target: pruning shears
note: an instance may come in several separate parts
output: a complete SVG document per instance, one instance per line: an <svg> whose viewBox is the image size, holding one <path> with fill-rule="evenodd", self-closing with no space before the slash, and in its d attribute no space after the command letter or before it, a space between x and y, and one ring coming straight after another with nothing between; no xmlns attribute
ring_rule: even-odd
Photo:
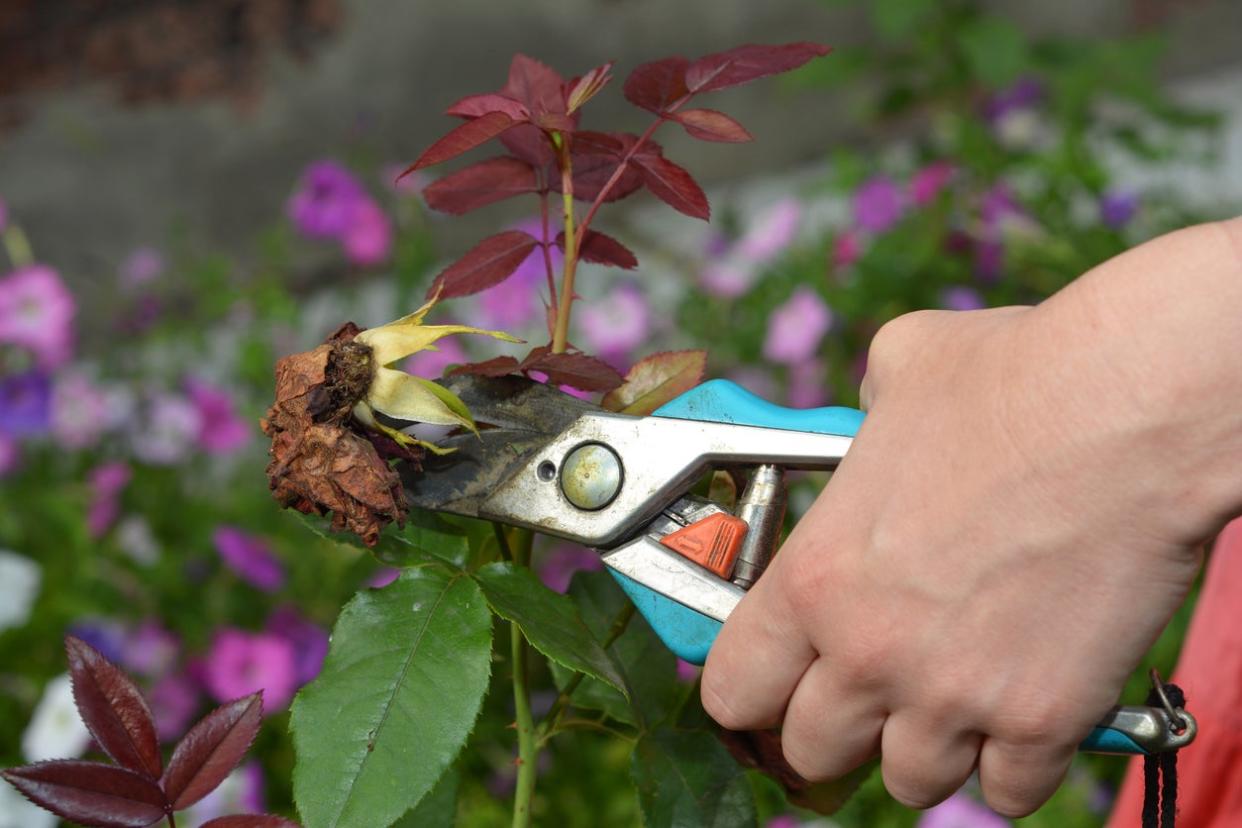
<svg viewBox="0 0 1242 828"><path fill-rule="evenodd" d="M767 566L778 545L786 503L785 470L833 470L845 455L865 415L844 406L802 410L777 406L726 380L708 380L643 417L608 412L544 384L516 376L493 378L459 374L441 382L460 397L480 425L480 433L453 435L439 442L455 451L423 460L424 470L402 469L408 500L416 507L499 522L565 538L598 550L607 568L665 644L683 660L702 665L724 621ZM1097 725L1079 749L1090 752L1147 755L1179 749L1194 740L1197 724L1183 709L1166 706L1117 706ZM748 481L733 510L690 492L696 482L716 467L749 472Z"/></svg>

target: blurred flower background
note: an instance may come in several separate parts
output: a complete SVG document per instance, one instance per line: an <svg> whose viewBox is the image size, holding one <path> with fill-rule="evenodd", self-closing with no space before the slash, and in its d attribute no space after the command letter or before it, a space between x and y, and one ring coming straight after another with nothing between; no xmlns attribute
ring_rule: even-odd
<svg viewBox="0 0 1242 828"><path fill-rule="evenodd" d="M515 226L539 236L540 218L517 200L448 225L418 195L429 178L393 179L444 125L438 112L465 93L490 86L516 50L543 59L569 75L612 57L622 71L664 53L700 54L744 42L816 39L838 48L781 83L737 92L731 104L758 139L750 147L721 149L658 135L709 188L716 214L707 226L644 204L602 215L603 228L636 250L643 267L627 273L583 265L571 341L624 371L640 356L672 347L708 348L710 372L797 407L855 403L869 338L887 318L918 308L968 309L1041 299L1096 263L1164 230L1235 212L1242 203L1242 13L1229 0L1068 3L794 0L725 8L703 0L677 6L597 0L514 9L477 0L434 11L358 0L235 3L239 24L210 3L145 2L89 14L87 2L25 2L0 17L0 633L0 766L91 751L70 697L60 640L71 631L137 677L169 742L211 705L263 688L269 720L247 764L196 809L189 824L241 810L291 811L292 748L285 726L290 699L321 667L334 614L353 591L387 583L394 571L352 548L321 539L268 498L258 420L271 397L273 361L317 342L346 318L371 326L413 309L442 263L463 252L470 234ZM577 735L547 757L537 808L548 825L628 825L637 822L625 745ZM791 809L768 782L754 780L767 824L981 828L1004 825L969 788L921 816L890 801L876 777L831 819ZM457 814L463 826L506 823L512 778L504 693L493 693L466 758ZM441 305L434 320L503 329L536 342L545 337L543 254L538 248L511 279L482 295ZM1100 826L1124 762L1086 756L1052 802L1022 825ZM499 343L447 340L404 364L421 377L507 350ZM545 584L564 592L575 572L600 567L592 552L545 542L536 556ZM0 828L56 824L0 785ZM1150 656L1165 672L1172 665L1188 612L1184 610ZM602 128L634 128L619 95L590 114ZM795 515L824 481L811 475L792 494ZM158 44L163 37L185 46L175 61Z"/></svg>

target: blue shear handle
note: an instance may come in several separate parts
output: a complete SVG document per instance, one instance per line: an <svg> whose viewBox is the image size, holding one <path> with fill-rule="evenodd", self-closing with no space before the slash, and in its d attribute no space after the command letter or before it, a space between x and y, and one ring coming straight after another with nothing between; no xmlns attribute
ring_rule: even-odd
<svg viewBox="0 0 1242 828"><path fill-rule="evenodd" d="M708 381L674 399L654 412L659 417L716 422L847 436L854 436L862 422L863 412L847 408L792 409L773 404L729 381L716 379ZM680 658L694 664L703 664L721 626L719 622L655 592L613 570L609 570L664 643Z"/></svg>
<svg viewBox="0 0 1242 828"><path fill-rule="evenodd" d="M1079 751L1086 752L1110 754L1129 754L1146 755L1151 753L1136 742L1128 735L1118 730L1102 726L1096 726L1091 732L1079 745Z"/></svg>

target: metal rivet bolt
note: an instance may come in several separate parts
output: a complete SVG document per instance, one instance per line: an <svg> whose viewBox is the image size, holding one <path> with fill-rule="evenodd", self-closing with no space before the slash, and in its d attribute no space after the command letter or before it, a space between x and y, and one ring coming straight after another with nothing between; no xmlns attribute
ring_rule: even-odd
<svg viewBox="0 0 1242 828"><path fill-rule="evenodd" d="M620 459L609 447L596 443L589 443L577 447L570 452L562 463L560 481L562 491L571 504L583 510L591 511L604 508L616 497L622 485L623 471Z"/></svg>

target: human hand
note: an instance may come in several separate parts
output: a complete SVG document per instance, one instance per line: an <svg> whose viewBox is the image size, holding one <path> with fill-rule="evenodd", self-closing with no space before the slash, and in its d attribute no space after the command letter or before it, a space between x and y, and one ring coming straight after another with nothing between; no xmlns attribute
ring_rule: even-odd
<svg viewBox="0 0 1242 828"><path fill-rule="evenodd" d="M1118 698L1122 685L1183 599L1200 565L1199 544L1239 509L1242 426L1237 415L1223 414L1219 394L1235 406L1242 383L1216 363L1236 357L1187 353L1188 344L1228 347L1238 343L1235 320L1213 340L1217 311L1168 305L1166 281L1187 272L1205 281L1207 301L1242 310L1242 227L1236 222L1175 233L1108 263L1040 307L910 314L886 325L873 341L862 398L869 415L832 481L725 625L708 658L702 684L703 707L727 729L782 726L783 751L793 768L812 781L839 777L880 752L884 782L894 797L912 807L930 807L953 793L977 767L985 800L1002 815L1023 816L1042 804L1058 786L1082 738ZM1150 302L1160 321L1144 324Z"/></svg>

